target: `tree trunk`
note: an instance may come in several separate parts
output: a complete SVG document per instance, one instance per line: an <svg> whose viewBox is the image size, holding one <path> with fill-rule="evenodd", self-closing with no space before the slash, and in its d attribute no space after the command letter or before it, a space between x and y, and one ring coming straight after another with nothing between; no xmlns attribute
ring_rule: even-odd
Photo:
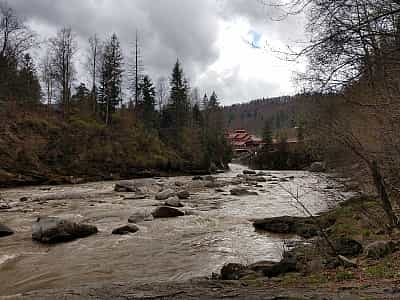
<svg viewBox="0 0 400 300"><path fill-rule="evenodd" d="M393 210L393 208L386 190L385 184L381 174L379 170L378 165L376 161L373 161L370 165L370 167L374 181L374 183L380 197L382 204L382 206L387 216L389 223L390 228L392 228L396 226L398 226L398 219L395 214Z"/></svg>

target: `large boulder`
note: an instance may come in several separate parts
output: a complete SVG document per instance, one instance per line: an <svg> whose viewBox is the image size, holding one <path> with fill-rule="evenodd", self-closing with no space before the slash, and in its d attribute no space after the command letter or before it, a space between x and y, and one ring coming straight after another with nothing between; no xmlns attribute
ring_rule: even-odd
<svg viewBox="0 0 400 300"><path fill-rule="evenodd" d="M255 196L259 194L256 192L249 191L245 188L235 188L230 191L231 195L238 196Z"/></svg>
<svg viewBox="0 0 400 300"><path fill-rule="evenodd" d="M155 196L156 200L166 200L171 197L175 196L175 192L171 189L168 189L164 190L160 192Z"/></svg>
<svg viewBox="0 0 400 300"><path fill-rule="evenodd" d="M147 221L152 221L154 218L152 214L144 211L142 212L137 212L131 215L128 220L129 223L134 223L136 224Z"/></svg>
<svg viewBox="0 0 400 300"><path fill-rule="evenodd" d="M324 172L326 171L326 167L325 163L321 162L315 162L313 163L312 163L309 169L312 172Z"/></svg>
<svg viewBox="0 0 400 300"><path fill-rule="evenodd" d="M89 236L98 232L98 230L96 226L85 224L81 224L59 218L55 217L39 217L32 227L32 239L42 243L52 243L67 242L75 239L82 238Z"/></svg>
<svg viewBox="0 0 400 300"><path fill-rule="evenodd" d="M280 216L282 217L277 217L254 220L253 224L254 227L259 230L264 230L272 233L283 234L294 234L307 239L313 237L318 236L320 230L319 227L326 228L334 224L336 219L328 216L321 216L312 218L302 217L284 216ZM318 222L319 226L315 223Z"/></svg>
<svg viewBox="0 0 400 300"><path fill-rule="evenodd" d="M392 253L394 249L394 244L390 241L376 241L366 246L365 251L366 256L369 258L377 259L382 258Z"/></svg>
<svg viewBox="0 0 400 300"><path fill-rule="evenodd" d="M300 236L304 238L310 238L318 235L318 226L311 220L307 218L296 217L288 216L281 216L283 217L278 217L255 220L253 224L256 229L263 230L273 233L282 234L295 234Z"/></svg>
<svg viewBox="0 0 400 300"><path fill-rule="evenodd" d="M11 235L15 233L8 227L2 224L0 224L0 237L10 236Z"/></svg>
<svg viewBox="0 0 400 300"><path fill-rule="evenodd" d="M295 234L294 226L296 222L297 218L295 217L285 216L281 216L283 217L269 218L254 220L253 225L256 229L263 230L273 233L284 234Z"/></svg>
<svg viewBox="0 0 400 300"><path fill-rule="evenodd" d="M247 275L252 272L259 273L267 277L274 277L291 272L295 272L298 271L297 264L297 260L295 256L290 253L285 253L282 260L280 262L264 261L259 262L246 266L239 264L233 263L225 264L221 270L221 279L226 280L237 280Z"/></svg>
<svg viewBox="0 0 400 300"><path fill-rule="evenodd" d="M124 235L137 232L140 229L135 225L131 224L127 224L129 225L122 226L113 230L112 233L112 234L117 235Z"/></svg>
<svg viewBox="0 0 400 300"><path fill-rule="evenodd" d="M334 242L334 247L338 255L347 256L353 257L359 255L363 250L362 245L357 241L356 240L344 237L343 237L336 239Z"/></svg>
<svg viewBox="0 0 400 300"><path fill-rule="evenodd" d="M174 198L167 199L165 203L165 206L174 207L181 208L179 207L184 207L184 206L180 201L178 197L172 197Z"/></svg>
<svg viewBox="0 0 400 300"><path fill-rule="evenodd" d="M178 209L171 207L166 206L162 206L155 209L152 213L152 214L154 218L169 218L183 216L185 215L185 213Z"/></svg>

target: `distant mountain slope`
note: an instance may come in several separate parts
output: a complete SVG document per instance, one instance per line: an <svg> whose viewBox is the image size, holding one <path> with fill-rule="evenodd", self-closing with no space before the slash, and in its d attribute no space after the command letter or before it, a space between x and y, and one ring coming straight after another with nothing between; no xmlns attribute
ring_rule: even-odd
<svg viewBox="0 0 400 300"><path fill-rule="evenodd" d="M295 127L299 118L299 114L300 108L299 104L304 97L302 96L283 96L285 97L267 98L254 100L248 103L238 104L224 107L224 115L227 128L232 130L237 129L245 129L254 134L261 135L266 121L269 119L272 129L277 130Z"/></svg>

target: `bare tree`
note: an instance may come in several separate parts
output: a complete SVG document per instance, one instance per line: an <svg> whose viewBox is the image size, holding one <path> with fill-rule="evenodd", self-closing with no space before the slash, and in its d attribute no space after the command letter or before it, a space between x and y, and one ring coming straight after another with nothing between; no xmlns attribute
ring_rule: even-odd
<svg viewBox="0 0 400 300"><path fill-rule="evenodd" d="M92 83L91 97L93 113L97 113L97 85L100 66L101 51L102 49L101 42L96 34L89 38L89 44L88 61L87 66Z"/></svg>
<svg viewBox="0 0 400 300"><path fill-rule="evenodd" d="M77 50L77 45L73 34L71 28L62 28L57 34L57 36L49 40L52 60L52 64L54 79L60 91L61 103L63 107L64 116L68 116L70 113L71 105L71 90L75 72L73 60Z"/></svg>
<svg viewBox="0 0 400 300"><path fill-rule="evenodd" d="M24 53L30 49L35 45L35 40L36 36L34 32L29 29L26 25L23 18L19 17L12 8L8 6L6 2L0 2L0 58L4 58L8 56L12 56L16 58L20 57Z"/></svg>
<svg viewBox="0 0 400 300"><path fill-rule="evenodd" d="M329 93L333 94L336 105L343 105L346 110L340 110L343 115L330 113L330 118L317 125L324 133L331 132L330 136L364 163L378 192L390 226L398 225L398 221L392 206L393 198L392 193L400 184L391 178L400 170L397 162L400 158L400 152L396 143L400 140L399 132L400 126L399 112L400 104L399 98L400 92L399 70L400 64L399 46L400 36L400 0L356 0L352 1L342 0L293 0L282 4L272 0L263 2L280 9L287 16L303 11L308 17L307 31L309 39L300 51L287 53L289 58L306 57L309 63L306 73L301 78L303 82L312 92Z"/></svg>
<svg viewBox="0 0 400 300"><path fill-rule="evenodd" d="M42 82L44 83L46 99L47 101L47 106L48 110L49 110L52 104L52 100L54 96L54 74L51 55L49 51L47 51L45 55L42 59L40 67L41 75Z"/></svg>
<svg viewBox="0 0 400 300"><path fill-rule="evenodd" d="M139 102L141 93L140 89L140 85L143 79L144 68L139 39L138 32L136 32L134 49L133 54L133 61L129 64L131 64L128 74L130 83L129 89L131 90L133 96L134 102L133 104L132 102L128 105L132 108L133 106L138 107Z"/></svg>
<svg viewBox="0 0 400 300"><path fill-rule="evenodd" d="M157 80L156 89L156 94L158 98L158 103L159 111L161 112L166 102L167 95L168 91L168 82L166 78L165 77L161 77Z"/></svg>

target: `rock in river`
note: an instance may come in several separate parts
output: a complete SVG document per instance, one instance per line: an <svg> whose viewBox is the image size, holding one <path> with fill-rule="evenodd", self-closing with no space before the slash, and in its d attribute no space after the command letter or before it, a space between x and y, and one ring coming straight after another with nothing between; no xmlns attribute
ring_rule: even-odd
<svg viewBox="0 0 400 300"><path fill-rule="evenodd" d="M39 217L32 227L32 239L44 243L52 243L67 242L75 239L82 238L89 236L98 232L97 227L91 225L85 224L81 224L59 218L55 217Z"/></svg>
<svg viewBox="0 0 400 300"><path fill-rule="evenodd" d="M185 213L175 208L166 206L162 206L154 210L152 214L154 218L169 218L183 216L185 215Z"/></svg>
<svg viewBox="0 0 400 300"><path fill-rule="evenodd" d="M175 198L171 198L167 200L166 199L165 205L171 207L184 207L184 206L180 201L178 197L173 197Z"/></svg>
<svg viewBox="0 0 400 300"><path fill-rule="evenodd" d="M146 221L151 221L155 218L149 213L144 211L142 212L137 212L130 216L128 220L129 223L135 223L137 224Z"/></svg>
<svg viewBox="0 0 400 300"><path fill-rule="evenodd" d="M245 175L255 175L258 173L256 171L250 170L244 170L243 173Z"/></svg>
<svg viewBox="0 0 400 300"><path fill-rule="evenodd" d="M112 232L112 234L117 235L124 235L137 232L139 229L136 225L130 224L114 229Z"/></svg>
<svg viewBox="0 0 400 300"><path fill-rule="evenodd" d="M3 226L0 222L0 237L3 237L11 235L14 233L10 228L4 225Z"/></svg>
<svg viewBox="0 0 400 300"><path fill-rule="evenodd" d="M179 198L180 199L188 199L190 197L190 193L188 191L184 190L180 191L177 194L177 195Z"/></svg>
<svg viewBox="0 0 400 300"><path fill-rule="evenodd" d="M318 235L319 229L316 222L318 222L321 227L326 228L334 224L335 219L328 216L322 216L311 218L302 217L286 216L280 216L282 217L277 217L261 219L255 220L253 224L256 229L263 230L273 233L282 234L294 234L300 236L304 238L310 238Z"/></svg>
<svg viewBox="0 0 400 300"><path fill-rule="evenodd" d="M119 192L137 192L138 190L138 189L137 185L132 182L120 182L116 184L115 183L114 191Z"/></svg>
<svg viewBox="0 0 400 300"><path fill-rule="evenodd" d="M165 200L171 197L175 196L175 192L174 191L170 189L165 189L167 190L162 191L155 196L156 200Z"/></svg>
<svg viewBox="0 0 400 300"><path fill-rule="evenodd" d="M248 189L242 188L235 188L230 191L231 195L238 196L254 196L259 194L257 192L253 192L246 190Z"/></svg>

